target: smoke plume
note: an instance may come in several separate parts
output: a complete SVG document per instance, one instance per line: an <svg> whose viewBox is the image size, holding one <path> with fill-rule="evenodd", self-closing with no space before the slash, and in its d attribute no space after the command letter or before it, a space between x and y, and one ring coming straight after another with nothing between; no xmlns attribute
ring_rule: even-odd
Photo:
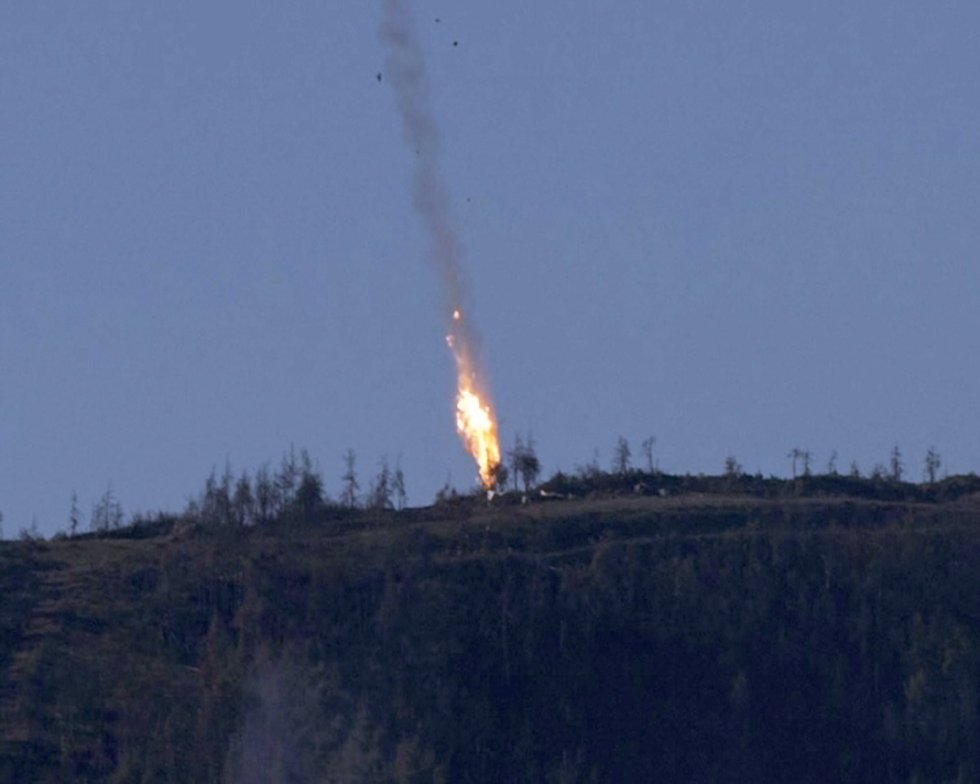
<svg viewBox="0 0 980 784"><path fill-rule="evenodd" d="M478 464L482 481L488 489L493 485L493 473L500 460L496 420L489 402L489 388L477 356L478 337L465 306L468 301L462 275L460 242L453 224L451 197L439 170L440 136L430 102L430 90L423 51L418 41L408 0L384 0L384 13L379 35L387 50L386 73L395 95L397 109L402 120L405 140L416 161L413 183L413 203L426 228L430 243L429 255L444 284L447 300L446 305L447 341L455 357L458 372L457 427L468 449Z"/></svg>

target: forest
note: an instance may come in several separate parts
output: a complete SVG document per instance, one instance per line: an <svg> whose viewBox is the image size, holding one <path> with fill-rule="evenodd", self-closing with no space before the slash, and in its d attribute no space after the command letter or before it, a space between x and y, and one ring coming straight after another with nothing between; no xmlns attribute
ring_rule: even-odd
<svg viewBox="0 0 980 784"><path fill-rule="evenodd" d="M485 782L745 781L976 782L980 725L980 481L974 474L908 482L886 469L867 477L801 470L790 479L745 475L733 459L719 476L674 475L627 464L511 484L495 498L446 490L428 507L407 506L399 467L384 468L365 490L348 481L352 497L328 500L312 463L301 452L256 478L212 475L184 512L137 516L125 522L111 493L99 503L89 531L74 529L47 541L29 535L0 543L0 780L15 782Z"/></svg>

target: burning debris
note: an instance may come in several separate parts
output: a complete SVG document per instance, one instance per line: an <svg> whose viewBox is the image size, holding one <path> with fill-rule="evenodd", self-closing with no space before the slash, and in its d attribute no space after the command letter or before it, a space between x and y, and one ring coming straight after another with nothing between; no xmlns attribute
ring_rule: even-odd
<svg viewBox="0 0 980 784"><path fill-rule="evenodd" d="M463 318L463 303L468 301L462 279L460 243L452 220L451 199L438 166L440 147L438 129L429 104L429 87L423 52L416 36L407 0L385 0L380 36L388 51L386 74L395 94L397 108L403 123L406 142L416 153L416 168L413 185L414 205L425 225L431 241L430 257L445 285L450 315L446 340L456 362L457 375L456 426L465 446L476 462L482 484L489 492L495 488L495 473L501 459L496 419L490 399L489 386L477 353L478 339L476 330L469 320Z"/></svg>

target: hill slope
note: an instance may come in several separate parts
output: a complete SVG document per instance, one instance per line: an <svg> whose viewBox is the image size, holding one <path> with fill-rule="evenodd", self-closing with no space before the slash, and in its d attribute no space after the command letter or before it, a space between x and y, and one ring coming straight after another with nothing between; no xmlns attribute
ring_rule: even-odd
<svg viewBox="0 0 980 784"><path fill-rule="evenodd" d="M739 781L971 781L977 778L980 682L980 503L973 495L946 502L843 497L762 498L688 493L669 497L620 497L489 508L464 501L454 508L331 517L244 529L168 525L102 538L0 544L0 780L9 781Z"/></svg>

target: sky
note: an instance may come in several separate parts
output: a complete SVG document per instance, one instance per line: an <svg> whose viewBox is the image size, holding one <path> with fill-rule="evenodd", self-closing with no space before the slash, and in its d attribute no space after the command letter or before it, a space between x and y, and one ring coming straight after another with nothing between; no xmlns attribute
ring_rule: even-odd
<svg viewBox="0 0 980 784"><path fill-rule="evenodd" d="M719 473L730 454L752 473L788 475L790 449L809 449L819 470L836 449L843 471L855 460L865 473L900 445L911 479L920 479L925 451L934 445L951 474L980 470L977 403L980 398L980 81L980 6L972 0L791 3L768 0L562 4L420 0L412 5L426 63L464 271L506 449L516 434L533 433L545 475L598 460L608 466L617 437L656 438L655 458L666 472ZM410 504L426 504L445 482L471 489L477 473L453 426L455 371L444 337L442 284L427 260L428 241L411 201L413 161L384 71L380 1L216 0L37 2L0 5L0 508L7 537L34 523L44 535L66 528L73 491L85 514L109 487L127 512L182 509L214 467L253 470L295 446L316 458L330 494L339 495L343 452L354 448L365 486L385 454L404 468Z"/></svg>

